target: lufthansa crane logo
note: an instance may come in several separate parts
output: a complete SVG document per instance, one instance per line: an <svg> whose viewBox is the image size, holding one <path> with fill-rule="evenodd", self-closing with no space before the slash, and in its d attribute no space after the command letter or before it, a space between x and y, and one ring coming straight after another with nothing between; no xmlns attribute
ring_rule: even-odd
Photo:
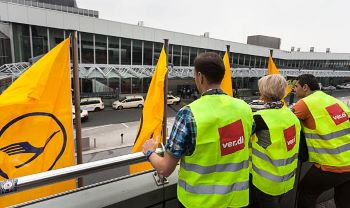
<svg viewBox="0 0 350 208"><path fill-rule="evenodd" d="M38 172L52 170L63 154L65 150L67 142L67 136L66 131L62 123L53 114L44 112L34 112L22 115L12 120L0 129L0 176L6 179L17 177L18 175L24 175L33 174Z"/></svg>

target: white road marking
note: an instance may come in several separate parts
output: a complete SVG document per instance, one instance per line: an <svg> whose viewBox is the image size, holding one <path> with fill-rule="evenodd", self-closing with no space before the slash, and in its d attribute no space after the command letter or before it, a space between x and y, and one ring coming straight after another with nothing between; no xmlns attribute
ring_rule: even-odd
<svg viewBox="0 0 350 208"><path fill-rule="evenodd" d="M129 128L129 126L123 123L120 123L127 128Z"/></svg>
<svg viewBox="0 0 350 208"><path fill-rule="evenodd" d="M107 125L98 126L89 128L84 128L81 130L86 131L95 129L102 128L110 126L114 125L113 124L109 124Z"/></svg>

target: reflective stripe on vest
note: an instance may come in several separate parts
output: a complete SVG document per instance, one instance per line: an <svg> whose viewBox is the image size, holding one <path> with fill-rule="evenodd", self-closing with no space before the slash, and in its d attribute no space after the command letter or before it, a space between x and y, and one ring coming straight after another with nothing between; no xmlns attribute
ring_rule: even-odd
<svg viewBox="0 0 350 208"><path fill-rule="evenodd" d="M233 172L241 170L245 168L248 168L248 161L244 161L240 163L236 163L220 164L209 166L201 166L201 165L185 163L182 159L181 162L181 167L189 171L192 171L201 174L208 174L218 172Z"/></svg>
<svg viewBox="0 0 350 208"><path fill-rule="evenodd" d="M252 154L270 163L275 166L284 166L293 163L298 157L298 153L296 153L291 157L286 159L282 159L274 160L272 159L267 155L263 153L256 149L252 149Z"/></svg>
<svg viewBox="0 0 350 208"><path fill-rule="evenodd" d="M181 187L185 190L191 193L200 194L226 194L230 193L234 191L238 191L247 190L249 187L249 181L241 182L237 182L233 184L229 185L208 185L204 186L202 185L196 186L192 186L188 184L183 180L179 179L178 184Z"/></svg>
<svg viewBox="0 0 350 208"><path fill-rule="evenodd" d="M314 152L320 154L339 154L347 151L350 150L350 143L343 145L339 147L333 149L321 148L317 148L310 146L308 146L309 153L310 152Z"/></svg>
<svg viewBox="0 0 350 208"><path fill-rule="evenodd" d="M253 170L258 174L263 177L271 180L277 182L282 182L287 181L293 177L294 177L296 170L295 168L292 172L291 172L283 176L277 176L270 173L266 171L262 170L258 168L253 164L252 167Z"/></svg>
<svg viewBox="0 0 350 208"><path fill-rule="evenodd" d="M325 135L322 135L310 133L305 133L305 137L308 139L317 139L328 140L335 139L339 137L346 136L344 135L350 134L350 128L349 128L335 132L330 133Z"/></svg>

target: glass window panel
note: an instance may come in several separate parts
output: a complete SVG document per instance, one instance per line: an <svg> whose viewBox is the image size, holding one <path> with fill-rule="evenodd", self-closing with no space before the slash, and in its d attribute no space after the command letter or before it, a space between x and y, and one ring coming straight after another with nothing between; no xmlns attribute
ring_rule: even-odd
<svg viewBox="0 0 350 208"><path fill-rule="evenodd" d="M112 89L108 86L107 79L105 78L94 78L93 81L93 92L111 92L114 90Z"/></svg>
<svg viewBox="0 0 350 208"><path fill-rule="evenodd" d="M143 78L143 87L142 88L143 92L141 93L147 93L148 91L149 86L151 81L151 78Z"/></svg>
<svg viewBox="0 0 350 208"><path fill-rule="evenodd" d="M182 53L181 66L189 66L189 47L182 46Z"/></svg>
<svg viewBox="0 0 350 208"><path fill-rule="evenodd" d="M93 41L93 35L91 34L85 33L81 33L82 55L82 63L94 63L94 58Z"/></svg>
<svg viewBox="0 0 350 208"><path fill-rule="evenodd" d="M96 64L107 64L107 36L101 35L95 35L95 46L96 60Z"/></svg>
<svg viewBox="0 0 350 208"><path fill-rule="evenodd" d="M244 64L244 55L243 54L239 54L239 59L238 64L241 66L245 65Z"/></svg>
<svg viewBox="0 0 350 208"><path fill-rule="evenodd" d="M63 30L51 28L49 30L49 38L50 46L51 50L53 48L64 40L64 34Z"/></svg>
<svg viewBox="0 0 350 208"><path fill-rule="evenodd" d="M174 66L172 64L172 55L173 51L172 53L173 49L173 47L170 43L169 45L168 52L168 62L170 66Z"/></svg>
<svg viewBox="0 0 350 208"><path fill-rule="evenodd" d="M163 46L163 45L164 44L160 43L155 42L154 45L154 58L153 65L156 65L160 54L161 50Z"/></svg>
<svg viewBox="0 0 350 208"><path fill-rule="evenodd" d="M175 45L173 45L173 65L176 66L180 66L181 52L181 46Z"/></svg>
<svg viewBox="0 0 350 208"><path fill-rule="evenodd" d="M190 48L190 66L193 66L194 65L194 61L197 56L197 48Z"/></svg>
<svg viewBox="0 0 350 208"><path fill-rule="evenodd" d="M237 53L233 53L233 63L231 64L233 68L234 67L238 66L238 54Z"/></svg>
<svg viewBox="0 0 350 208"><path fill-rule="evenodd" d="M108 48L109 52L108 57L109 55L109 64L119 64L119 56L120 52L119 43L119 38L117 37L109 37L109 41L108 42L109 46Z"/></svg>
<svg viewBox="0 0 350 208"><path fill-rule="evenodd" d="M142 65L142 41L138 40L133 40L133 59L132 64L135 65Z"/></svg>
<svg viewBox="0 0 350 208"><path fill-rule="evenodd" d="M199 48L198 51L197 55L198 53L198 55L205 52L205 49Z"/></svg>
<svg viewBox="0 0 350 208"><path fill-rule="evenodd" d="M18 62L27 62L30 57L31 59L30 39L29 30L29 26L27 25L17 24L13 24L13 33L15 56L15 61Z"/></svg>
<svg viewBox="0 0 350 208"><path fill-rule="evenodd" d="M122 79L121 80L121 93L124 94L130 94L131 92L131 78L124 78Z"/></svg>
<svg viewBox="0 0 350 208"><path fill-rule="evenodd" d="M144 41L144 54L143 65L152 65L152 60L153 48L153 44L152 42Z"/></svg>
<svg viewBox="0 0 350 208"><path fill-rule="evenodd" d="M142 82L141 84L141 79L137 78L132 78L132 93L141 93L141 86Z"/></svg>
<svg viewBox="0 0 350 208"><path fill-rule="evenodd" d="M131 63L131 39L127 39L123 38L121 40L121 64L124 65L130 65Z"/></svg>
<svg viewBox="0 0 350 208"><path fill-rule="evenodd" d="M108 87L113 90L113 91L116 95L116 97L119 93L119 78L109 78L108 81Z"/></svg>
<svg viewBox="0 0 350 208"><path fill-rule="evenodd" d="M47 53L48 49L48 41L47 32L47 28L43 27L36 26L32 26L32 33L33 49L33 53L34 57L37 56Z"/></svg>

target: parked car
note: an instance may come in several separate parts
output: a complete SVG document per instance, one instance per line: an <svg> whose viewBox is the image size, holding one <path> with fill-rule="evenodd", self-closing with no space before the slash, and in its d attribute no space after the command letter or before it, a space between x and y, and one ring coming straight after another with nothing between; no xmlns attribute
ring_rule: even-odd
<svg viewBox="0 0 350 208"><path fill-rule="evenodd" d="M103 110L104 108L104 103L103 103L101 98L99 97L93 97L91 98L85 98L81 99L80 106L82 110L92 111L96 111Z"/></svg>
<svg viewBox="0 0 350 208"><path fill-rule="evenodd" d="M86 110L81 110L80 113L81 121L83 122L88 120L88 111ZM75 122L75 109L73 105L72 110L72 114L73 122Z"/></svg>
<svg viewBox="0 0 350 208"><path fill-rule="evenodd" d="M127 108L133 108L137 107L138 108L142 108L144 105L144 98L140 95L135 95L133 96L127 96L120 99L114 102L113 101L112 107L115 109L122 110L120 109Z"/></svg>
<svg viewBox="0 0 350 208"><path fill-rule="evenodd" d="M172 95L168 95L167 98L167 104L170 105L175 104L179 104L181 100L180 97L177 97Z"/></svg>
<svg viewBox="0 0 350 208"><path fill-rule="evenodd" d="M325 90L334 90L337 88L331 85L328 86L324 86L320 89Z"/></svg>
<svg viewBox="0 0 350 208"><path fill-rule="evenodd" d="M260 110L265 108L264 102L261 100L253 100L253 101L249 103L250 107L251 107L253 112Z"/></svg>
<svg viewBox="0 0 350 208"><path fill-rule="evenodd" d="M336 87L339 89L350 89L350 83L346 84L338 85Z"/></svg>

